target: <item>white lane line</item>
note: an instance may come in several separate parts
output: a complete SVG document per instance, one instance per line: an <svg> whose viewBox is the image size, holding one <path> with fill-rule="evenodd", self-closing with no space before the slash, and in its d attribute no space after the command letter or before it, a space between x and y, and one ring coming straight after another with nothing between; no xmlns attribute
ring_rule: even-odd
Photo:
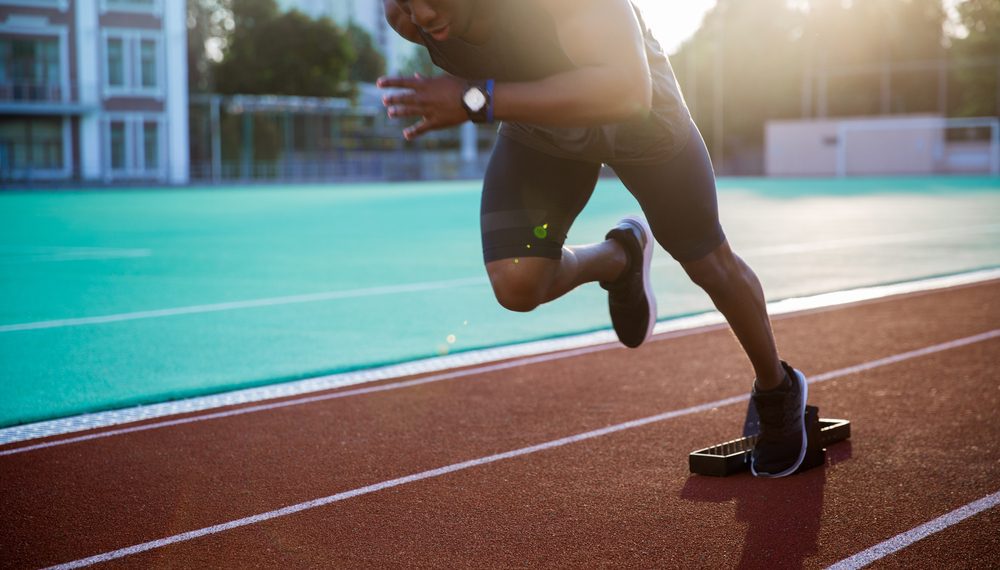
<svg viewBox="0 0 1000 570"><path fill-rule="evenodd" d="M989 340L1000 336L1000 329L995 329L984 333L907 352L830 372L824 373L811 377L810 382L821 382L832 378L864 371L948 350Z"/></svg>
<svg viewBox="0 0 1000 570"><path fill-rule="evenodd" d="M121 435L271 410L411 387L561 359L617 348L617 344L584 348L527 358L411 380L370 387L276 402L172 420L168 420L52 441L0 451L0 457ZM810 377L810 384L849 374L860 372L906 360L983 341L1000 336L1000 328L990 332L908 352L850 367Z"/></svg>
<svg viewBox="0 0 1000 570"><path fill-rule="evenodd" d="M631 421L515 450L450 465L316 499L260 514L156 540L50 567L50 569L65 569L80 568L121 558L170 545L285 516L393 487L432 478L482 465L526 455L669 419L712 409L721 405L727 405L745 401L748 396L739 396L685 409Z"/></svg>
<svg viewBox="0 0 1000 570"><path fill-rule="evenodd" d="M748 256L769 256L820 251L860 246L923 242L943 237L964 235L974 233L992 233L1000 231L1000 225L989 225L971 226L963 228L945 228L923 231L839 239L774 246L765 246L746 250Z"/></svg>
<svg viewBox="0 0 1000 570"><path fill-rule="evenodd" d="M599 331L593 333L475 351L359 371L336 374L212 395L56 419L0 429L0 445L185 414L190 414L207 410L298 396L361 384L469 367L539 355L552 355L537 361L551 360L573 356L581 352L563 352L592 347L602 351L620 348L613 331ZM1000 270L990 270L893 285L885 285L785 300L768 305L768 312L772 317L881 299L897 295L924 292L970 284L1000 278ZM699 334L725 325L725 320L717 311L657 323L653 340L658 342L684 335ZM0 451L0 456L104 437L104 434L92 434L22 448ZM175 424L168 421L104 433L114 435ZM484 368L467 368L457 376L479 374ZM386 385L396 388L408 387L408 381ZM178 422L188 423L187 419Z"/></svg>
<svg viewBox="0 0 1000 570"><path fill-rule="evenodd" d="M12 263L62 261L95 260L148 257L152 255L152 250L143 248L76 247L38 246L0 246L0 263L8 264Z"/></svg>
<svg viewBox="0 0 1000 570"><path fill-rule="evenodd" d="M463 377L477 375L581 355L614 348L618 345L603 345L544 355L435 375L413 380L289 400L190 417L147 424L127 428L112 430L17 448L0 451L0 457L69 444L161 428L235 416L348 397L401 389Z"/></svg>
<svg viewBox="0 0 1000 570"><path fill-rule="evenodd" d="M298 303L315 302L358 297L422 291L485 284L489 281L484 277L420 283L301 295L256 299L240 301L179 307L90 317L73 318L0 325L0 333L101 324L132 320L165 317ZM748 255L765 256L818 251L863 245L918 242L945 235L994 232L1000 230L1000 225L983 225L964 228L947 228L918 232L822 241L771 247L753 248L743 252ZM675 264L671 258L660 258L652 263L655 268ZM147 252L150 250L116 250L120 252ZM82 250L101 248L76 248Z"/></svg>
<svg viewBox="0 0 1000 570"><path fill-rule="evenodd" d="M910 530L899 534L894 537L830 566L827 570L857 570L911 545L916 542L961 522L984 511L1000 505L1000 491L966 505Z"/></svg>
<svg viewBox="0 0 1000 570"><path fill-rule="evenodd" d="M970 226L966 228L944 228L919 232L913 232L828 240L771 246L752 247L736 252L749 258L755 258L823 251L861 246L927 242L938 238L982 233L986 234L1000 231L1000 225L988 225ZM669 257L660 257L652 263L653 267L664 267L677 263Z"/></svg>
<svg viewBox="0 0 1000 570"><path fill-rule="evenodd" d="M484 277L418 283L308 294L189 306L88 317L73 318L0 325L0 333L101 324L134 320L216 312L252 308L373 296L414 292L485 284L488 280Z"/></svg>
<svg viewBox="0 0 1000 570"><path fill-rule="evenodd" d="M552 360L581 353L565 352L590 347L606 350L620 347L613 332L606 330L592 333L487 349L359 371L327 375L290 382L173 401L75 416L0 429L0 445L185 414L338 389L343 387L463 368L468 368L458 376L480 373L482 369L469 367L539 355L553 355ZM1000 278L1000 270L982 271L891 285L871 287L779 301L768 305L768 312L772 317L887 298L897 295L917 293L979 283ZM682 335L699 334L726 324L722 315L716 312L659 322L655 327L653 341L662 341ZM54 445L97 438L99 433L50 443ZM0 451L0 456L15 453L19 450ZM406 388L407 382L388 385ZM147 424L156 427L162 423Z"/></svg>
<svg viewBox="0 0 1000 570"><path fill-rule="evenodd" d="M482 465L535 453L651 424L748 401L749 395L743 394L610 426L527 447L454 464L362 487L251 516L104 553L52 567L61 569L78 568L121 558L170 545L281 517L397 486L432 478ZM880 366L947 350L1000 336L1000 328L990 332L936 345L874 361L825 373L810 379L810 385Z"/></svg>

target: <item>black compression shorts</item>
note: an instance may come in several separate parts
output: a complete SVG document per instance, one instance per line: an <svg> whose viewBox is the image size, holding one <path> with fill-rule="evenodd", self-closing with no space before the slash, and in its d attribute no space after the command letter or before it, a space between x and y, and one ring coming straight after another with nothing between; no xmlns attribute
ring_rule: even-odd
<svg viewBox="0 0 1000 570"><path fill-rule="evenodd" d="M553 157L501 135L492 154L485 178L481 206L481 230L485 262L521 257L537 257L560 259L568 230L592 195L602 164ZM700 259L721 245L725 239L719 220L714 171L706 147L696 126L692 123L692 134L686 146L674 156L666 156L661 162L650 164L609 164L640 205L659 244L678 261L687 262Z"/></svg>

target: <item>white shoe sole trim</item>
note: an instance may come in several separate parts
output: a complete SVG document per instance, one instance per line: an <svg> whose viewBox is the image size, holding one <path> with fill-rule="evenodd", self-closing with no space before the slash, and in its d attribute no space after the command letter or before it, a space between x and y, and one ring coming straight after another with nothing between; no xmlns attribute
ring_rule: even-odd
<svg viewBox="0 0 1000 570"><path fill-rule="evenodd" d="M655 239L649 226L644 218L637 216L629 216L622 219L622 222L628 222L634 224L639 227L646 237L643 249L643 280L644 292L648 301L649 309L649 313L647 329L643 338L643 343L650 338L657 321L657 308L656 299L651 284L651 265Z"/></svg>
<svg viewBox="0 0 1000 570"><path fill-rule="evenodd" d="M802 445L798 457L794 464L785 470L778 473L770 473L756 472L752 459L750 463L751 471L755 477L776 478L787 476L793 474L799 467L803 461L808 448L808 433L805 423L805 409L808 398L808 382L802 372L794 368L795 380L799 383L801 396L800 407L800 418L802 434Z"/></svg>

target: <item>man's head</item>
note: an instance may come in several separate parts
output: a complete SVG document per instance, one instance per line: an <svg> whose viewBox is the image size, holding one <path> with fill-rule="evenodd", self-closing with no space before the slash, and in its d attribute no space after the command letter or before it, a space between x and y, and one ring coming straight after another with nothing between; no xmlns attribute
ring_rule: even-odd
<svg viewBox="0 0 1000 570"><path fill-rule="evenodd" d="M430 35L436 40L443 41L451 37L460 36L467 32L472 23L475 10L478 0L395 0L400 9L410 16L411 21Z"/></svg>

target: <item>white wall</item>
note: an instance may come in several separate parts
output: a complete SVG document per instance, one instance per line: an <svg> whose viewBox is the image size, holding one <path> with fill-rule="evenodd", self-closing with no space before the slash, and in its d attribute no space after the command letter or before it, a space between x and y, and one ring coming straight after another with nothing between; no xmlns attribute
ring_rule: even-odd
<svg viewBox="0 0 1000 570"><path fill-rule="evenodd" d="M76 20L76 50L78 77L79 102L86 107L98 108L101 104L100 91L99 59L101 54L100 45L100 35L98 29L98 15L97 0L77 0L75 8ZM101 141L101 116L95 112L87 112L80 117L79 151L81 177L85 180L97 180L102 178Z"/></svg>
<svg viewBox="0 0 1000 570"><path fill-rule="evenodd" d="M166 112L168 181L173 184L186 184L189 180L190 172L188 87L186 10L185 3L177 1L173 2L167 1L164 7L164 33L166 49Z"/></svg>
<svg viewBox="0 0 1000 570"><path fill-rule="evenodd" d="M768 176L836 176L842 171L849 175L921 175L935 172L944 154L943 122L940 117L929 115L903 116L869 117L832 119L769 121L766 127L765 138L766 153L765 170Z"/></svg>

